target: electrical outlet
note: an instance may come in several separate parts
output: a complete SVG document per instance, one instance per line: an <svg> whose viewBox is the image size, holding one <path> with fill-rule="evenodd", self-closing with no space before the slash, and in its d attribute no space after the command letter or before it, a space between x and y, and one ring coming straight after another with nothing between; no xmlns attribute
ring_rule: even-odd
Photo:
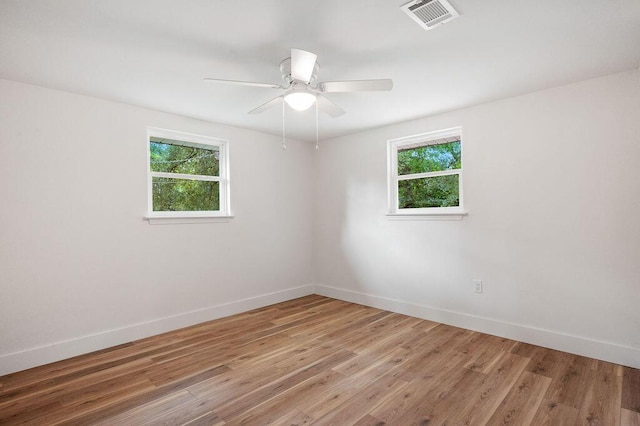
<svg viewBox="0 0 640 426"><path fill-rule="evenodd" d="M475 279L471 282L473 282L473 291L476 293L482 293L483 291L483 281L478 279Z"/></svg>

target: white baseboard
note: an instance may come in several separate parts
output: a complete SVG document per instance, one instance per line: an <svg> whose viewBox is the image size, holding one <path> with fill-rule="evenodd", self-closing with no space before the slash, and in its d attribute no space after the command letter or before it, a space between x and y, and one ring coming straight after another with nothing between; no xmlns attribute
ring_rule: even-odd
<svg viewBox="0 0 640 426"><path fill-rule="evenodd" d="M185 327L262 307L308 295L313 293L313 285L307 285L231 302L157 319L120 328L105 331L68 340L6 354L0 355L0 376L102 349Z"/></svg>
<svg viewBox="0 0 640 426"><path fill-rule="evenodd" d="M0 375L4 375L143 338L285 301L315 293L321 295L455 326L602 360L640 369L640 349L544 329L427 306L389 298L322 285L307 285L218 305L116 329L108 330L93 334L12 353L0 355Z"/></svg>
<svg viewBox="0 0 640 426"><path fill-rule="evenodd" d="M476 331L532 344L636 368L640 368L640 349L568 334L556 331L507 322L408 302L397 299L383 297L322 285L315 285L313 290L316 294L412 316Z"/></svg>

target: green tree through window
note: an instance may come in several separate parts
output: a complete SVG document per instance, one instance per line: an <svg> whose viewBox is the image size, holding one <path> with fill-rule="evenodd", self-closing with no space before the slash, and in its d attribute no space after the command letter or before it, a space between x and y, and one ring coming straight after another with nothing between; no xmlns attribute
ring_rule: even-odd
<svg viewBox="0 0 640 426"><path fill-rule="evenodd" d="M221 192L224 178L221 174L221 144L216 144L215 140L210 144L156 136L149 136L150 205L150 211L155 212L219 212L221 208ZM206 141L205 137L198 137Z"/></svg>
<svg viewBox="0 0 640 426"><path fill-rule="evenodd" d="M423 177L398 181L398 194L399 208L459 207L459 178L457 174L439 176ZM411 175L459 169L461 168L461 144L459 140L452 142L408 148L398 149L398 175Z"/></svg>
<svg viewBox="0 0 640 426"><path fill-rule="evenodd" d="M388 141L389 181L389 214L458 214L462 212L462 151L461 128L457 127Z"/></svg>

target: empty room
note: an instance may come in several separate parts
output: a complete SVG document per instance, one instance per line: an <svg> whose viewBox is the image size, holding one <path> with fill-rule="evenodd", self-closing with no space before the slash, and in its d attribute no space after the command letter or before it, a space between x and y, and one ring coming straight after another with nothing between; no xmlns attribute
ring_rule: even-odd
<svg viewBox="0 0 640 426"><path fill-rule="evenodd" d="M356 0L0 0L0 425L60 425L569 425L640 426L640 99L640 1Z"/></svg>

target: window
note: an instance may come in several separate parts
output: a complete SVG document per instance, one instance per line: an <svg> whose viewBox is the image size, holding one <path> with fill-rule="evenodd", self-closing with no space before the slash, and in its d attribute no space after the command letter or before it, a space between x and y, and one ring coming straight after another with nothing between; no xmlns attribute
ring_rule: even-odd
<svg viewBox="0 0 640 426"><path fill-rule="evenodd" d="M450 214L463 215L462 182L462 151L461 128L456 128L393 140L388 141L389 194L389 215L428 215L433 214L446 215Z"/></svg>
<svg viewBox="0 0 640 426"><path fill-rule="evenodd" d="M219 139L158 129L148 129L148 218L197 218L229 216L229 204L227 142Z"/></svg>

